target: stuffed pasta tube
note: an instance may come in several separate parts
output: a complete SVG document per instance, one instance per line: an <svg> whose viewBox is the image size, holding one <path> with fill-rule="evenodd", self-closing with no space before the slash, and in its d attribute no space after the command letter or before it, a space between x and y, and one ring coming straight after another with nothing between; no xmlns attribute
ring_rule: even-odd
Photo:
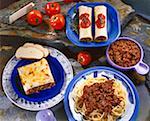
<svg viewBox="0 0 150 121"><path fill-rule="evenodd" d="M94 8L95 20L95 39L94 37L95 42L107 41L106 40L108 39L107 28L107 7L102 5L101 6L97 6Z"/></svg>
<svg viewBox="0 0 150 121"><path fill-rule="evenodd" d="M92 8L90 7L84 6L80 6L79 9L79 40L82 41L92 41L93 40L92 33Z"/></svg>

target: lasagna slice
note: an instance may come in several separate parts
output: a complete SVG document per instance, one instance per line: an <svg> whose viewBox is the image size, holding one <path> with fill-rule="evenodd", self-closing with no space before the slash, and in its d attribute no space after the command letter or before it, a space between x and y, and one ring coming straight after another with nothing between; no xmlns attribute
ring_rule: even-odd
<svg viewBox="0 0 150 121"><path fill-rule="evenodd" d="M26 95L27 93L27 95L35 93L40 91L43 90L50 88L55 85L55 82L53 77L48 63L46 59L42 58L44 59L41 59L41 60L25 66L19 67L18 70L22 85L23 85L23 88L25 92Z"/></svg>

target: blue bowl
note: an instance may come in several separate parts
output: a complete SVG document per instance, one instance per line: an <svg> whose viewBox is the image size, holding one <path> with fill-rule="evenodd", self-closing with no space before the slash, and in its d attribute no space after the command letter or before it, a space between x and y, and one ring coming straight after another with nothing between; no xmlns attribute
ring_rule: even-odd
<svg viewBox="0 0 150 121"><path fill-rule="evenodd" d="M121 32L120 27L119 15L116 9L111 5L105 2L81 2L83 3L78 3L69 10L66 17L66 34L69 40L74 44L81 47L97 47L106 46L115 41L119 36ZM83 42L79 41L79 35L73 30L72 26L72 22L75 18L76 17L78 16L76 12L75 14L75 11L78 11L79 6L81 6L82 5L88 6L93 8L94 8L94 7L99 5L103 5L107 7L107 26L108 36L108 40L104 42ZM94 27L92 27L92 32L95 32ZM94 11L92 14L94 15ZM91 23L94 24L94 22ZM94 21L93 19L92 21ZM93 24L92 26L94 26Z"/></svg>
<svg viewBox="0 0 150 121"><path fill-rule="evenodd" d="M52 74L54 78L55 82L55 86L51 87L53 88L43 90L37 93L32 94L30 95L26 95L23 89L17 68L37 61L33 60L20 60L14 68L14 69L11 76L11 80L12 86L14 90L18 96L25 99L26 100L34 102L39 102L44 101L50 99L60 93L60 91L64 83L64 72L63 68L57 59L49 55L46 59L48 62L52 72Z"/></svg>
<svg viewBox="0 0 150 121"><path fill-rule="evenodd" d="M106 73L105 77L109 77L110 74L114 76L114 78L120 80L125 88L126 88L128 94L128 98L131 105L128 105L126 113L124 116L117 120L118 121L121 119L127 120L125 119L127 118L131 121L135 121L137 117L139 109L139 98L138 93L134 85L130 79L122 73L114 69L108 67L100 66L101 67L96 67L90 68L80 72L80 73L76 75L70 83L68 87L67 88L64 99L64 107L69 121L76 121L76 120L71 111L71 109L69 103L69 95L72 91L77 82L83 80L81 81L86 80L86 76L93 75L93 78L98 77L99 73L104 72ZM127 117L124 117L125 116Z"/></svg>

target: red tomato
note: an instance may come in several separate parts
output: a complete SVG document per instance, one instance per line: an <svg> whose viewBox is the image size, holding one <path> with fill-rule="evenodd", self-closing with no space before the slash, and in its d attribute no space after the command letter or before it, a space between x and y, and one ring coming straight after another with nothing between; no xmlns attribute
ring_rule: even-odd
<svg viewBox="0 0 150 121"><path fill-rule="evenodd" d="M84 66L88 65L91 61L92 60L91 56L88 52L82 51L77 55L77 60L80 64Z"/></svg>
<svg viewBox="0 0 150 121"><path fill-rule="evenodd" d="M97 21L96 22L97 27L100 28L104 28L105 26L105 16L103 14L99 14L98 17Z"/></svg>
<svg viewBox="0 0 150 121"><path fill-rule="evenodd" d="M43 19L43 17L40 11L36 10L34 10L30 11L27 15L27 22L30 24L35 26L41 24Z"/></svg>
<svg viewBox="0 0 150 121"><path fill-rule="evenodd" d="M79 18L80 19L88 18L89 16L89 14L87 13L83 13L85 14L81 14Z"/></svg>
<svg viewBox="0 0 150 121"><path fill-rule="evenodd" d="M48 2L45 7L45 10L46 14L50 16L60 13L61 8L59 3L55 2Z"/></svg>
<svg viewBox="0 0 150 121"><path fill-rule="evenodd" d="M61 14L55 14L57 15L53 15L50 19L50 24L52 28L56 30L60 30L64 28L65 24L65 19L63 15Z"/></svg>
<svg viewBox="0 0 150 121"><path fill-rule="evenodd" d="M89 14L85 13L83 14L81 14L79 18L81 21L79 25L79 28L88 28L91 24L91 23L88 17L89 17Z"/></svg>

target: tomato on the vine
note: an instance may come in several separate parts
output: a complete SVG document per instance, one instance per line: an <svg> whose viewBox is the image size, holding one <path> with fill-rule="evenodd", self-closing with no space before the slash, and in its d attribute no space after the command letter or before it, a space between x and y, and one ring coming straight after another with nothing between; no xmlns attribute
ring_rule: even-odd
<svg viewBox="0 0 150 121"><path fill-rule="evenodd" d="M35 26L41 24L43 19L43 16L39 10L34 10L30 11L27 15L27 21L30 25L34 25Z"/></svg>
<svg viewBox="0 0 150 121"><path fill-rule="evenodd" d="M81 65L86 66L89 64L90 64L90 63L92 59L91 55L87 52L83 51L82 51L80 52L79 52L77 56L77 60Z"/></svg>
<svg viewBox="0 0 150 121"><path fill-rule="evenodd" d="M47 15L51 16L57 14L59 14L61 10L60 4L56 2L48 2L45 6L45 11Z"/></svg>

